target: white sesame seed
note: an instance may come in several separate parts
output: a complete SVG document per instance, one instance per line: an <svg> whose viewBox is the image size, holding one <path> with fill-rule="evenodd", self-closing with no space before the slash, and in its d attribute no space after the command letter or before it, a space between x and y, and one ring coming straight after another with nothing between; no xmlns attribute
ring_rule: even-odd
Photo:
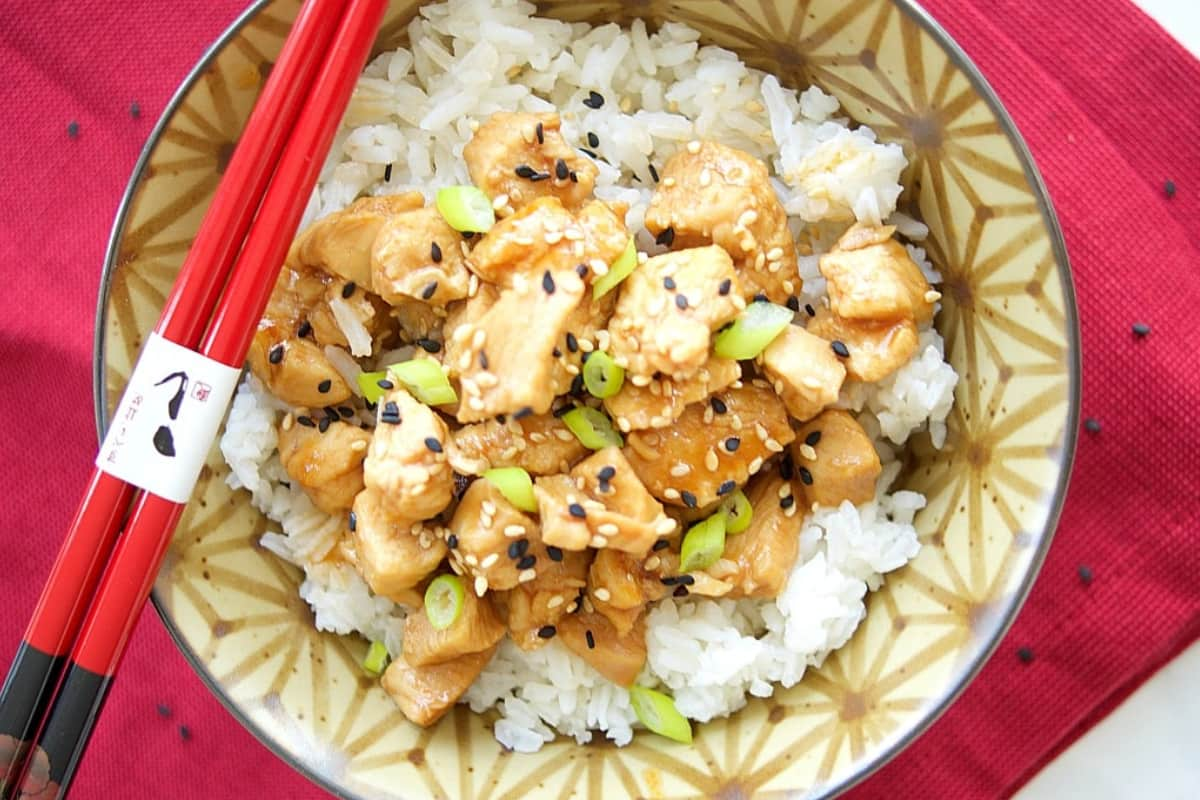
<svg viewBox="0 0 1200 800"><path fill-rule="evenodd" d="M610 333L606 330L601 330L596 333L596 341L598 349L607 350L610 344Z"/></svg>
<svg viewBox="0 0 1200 800"><path fill-rule="evenodd" d="M675 186L676 182L675 177L668 177L662 180L662 186L666 188L671 188Z"/></svg>
<svg viewBox="0 0 1200 800"><path fill-rule="evenodd" d="M573 435L567 430L560 428L552 430L554 437L564 442L569 442L574 439Z"/></svg>
<svg viewBox="0 0 1200 800"><path fill-rule="evenodd" d="M495 374L488 372L481 372L475 379L478 386L484 389L493 388L499 384L499 379Z"/></svg>
<svg viewBox="0 0 1200 800"><path fill-rule="evenodd" d="M484 500L481 504L481 509L484 514L491 516L495 514L497 509L495 503L489 500Z"/></svg>
<svg viewBox="0 0 1200 800"><path fill-rule="evenodd" d="M547 603L547 608L552 609L556 608L564 603L565 599L560 595L555 595L551 597Z"/></svg>
<svg viewBox="0 0 1200 800"><path fill-rule="evenodd" d="M733 431L742 431L743 425L740 415L735 414L730 417L730 426Z"/></svg>
<svg viewBox="0 0 1200 800"><path fill-rule="evenodd" d="M533 431L528 436L529 440L535 443L542 443L546 441L546 435L537 431Z"/></svg>
<svg viewBox="0 0 1200 800"><path fill-rule="evenodd" d="M714 412L711 406L707 406L705 410L702 418L705 425L711 424L714 418Z"/></svg>
<svg viewBox="0 0 1200 800"><path fill-rule="evenodd" d="M754 425L755 435L761 440L765 440L769 435L767 429L761 423L757 422Z"/></svg>
<svg viewBox="0 0 1200 800"><path fill-rule="evenodd" d="M619 416L616 421L619 429L624 433L628 433L633 429L630 420L624 416Z"/></svg>
<svg viewBox="0 0 1200 800"><path fill-rule="evenodd" d="M472 348L477 350L483 347L486 341L486 331L482 328L474 331L471 342Z"/></svg>
<svg viewBox="0 0 1200 800"><path fill-rule="evenodd" d="M797 508L795 504L794 504L783 510L785 517L791 517L796 514Z"/></svg>
<svg viewBox="0 0 1200 800"><path fill-rule="evenodd" d="M459 358L457 366L460 372L465 372L470 369L473 361L472 353L468 350L463 352Z"/></svg>
<svg viewBox="0 0 1200 800"><path fill-rule="evenodd" d="M753 460L752 460L748 466L748 469L751 474L755 474L761 469L763 462L763 457L757 457Z"/></svg>
<svg viewBox="0 0 1200 800"><path fill-rule="evenodd" d="M585 596L582 602L584 610L588 613L594 613L595 610L594 605L591 601L590 597Z"/></svg>
<svg viewBox="0 0 1200 800"><path fill-rule="evenodd" d="M607 602L611 600L611 593L608 589L601 587L594 590L593 595L599 600L603 602Z"/></svg>
<svg viewBox="0 0 1200 800"><path fill-rule="evenodd" d="M476 576L474 582L474 590L477 596L482 597L486 592L488 588L488 580L483 576Z"/></svg>
<svg viewBox="0 0 1200 800"><path fill-rule="evenodd" d="M802 385L810 389L818 389L822 388L822 384L820 380L813 376L804 376L801 380Z"/></svg>
<svg viewBox="0 0 1200 800"><path fill-rule="evenodd" d="M768 451L775 453L783 452L784 448L782 444L773 438L765 440L764 445Z"/></svg>
<svg viewBox="0 0 1200 800"><path fill-rule="evenodd" d="M580 374L579 367L573 364L569 363L564 366L565 371L569 374L573 376Z"/></svg>
<svg viewBox="0 0 1200 800"><path fill-rule="evenodd" d="M284 418L281 426L284 431L288 431L293 427L294 423L294 416L289 412Z"/></svg>
<svg viewBox="0 0 1200 800"><path fill-rule="evenodd" d="M681 498L680 492L676 489L672 487L667 487L663 492L664 497L670 500L677 500Z"/></svg>
<svg viewBox="0 0 1200 800"><path fill-rule="evenodd" d="M782 261L769 261L767 268L768 272L773 274L779 272L782 267L783 263Z"/></svg>
<svg viewBox="0 0 1200 800"><path fill-rule="evenodd" d="M502 193L493 198L492 203L493 210L499 211L503 210L508 205L509 197L507 194Z"/></svg>
<svg viewBox="0 0 1200 800"><path fill-rule="evenodd" d="M451 568L454 573L461 576L464 572L463 568L461 564L457 558L452 558L450 561Z"/></svg>
<svg viewBox="0 0 1200 800"><path fill-rule="evenodd" d="M701 172L699 178L699 184L702 188L707 187L712 183L712 175L710 169L704 168Z"/></svg>
<svg viewBox="0 0 1200 800"><path fill-rule="evenodd" d="M652 377L644 375L633 375L630 379L633 385L639 387L645 387L649 385L653 379Z"/></svg>
<svg viewBox="0 0 1200 800"><path fill-rule="evenodd" d="M655 524L655 533L659 535L666 535L671 533L676 529L676 521L663 515Z"/></svg>
<svg viewBox="0 0 1200 800"><path fill-rule="evenodd" d="M715 451L709 448L705 455L705 467L711 472L715 472L719 465L718 457Z"/></svg>
<svg viewBox="0 0 1200 800"><path fill-rule="evenodd" d="M596 535L589 540L589 546L597 549L601 549L606 547L608 543L608 539L604 536Z"/></svg>
<svg viewBox="0 0 1200 800"><path fill-rule="evenodd" d="M518 583L526 583L536 579L536 572L534 568L529 568L520 572L518 575Z"/></svg>
<svg viewBox="0 0 1200 800"><path fill-rule="evenodd" d="M931 289L925 292L923 296L924 300L928 303L934 303L941 299L942 295L940 292Z"/></svg>
<svg viewBox="0 0 1200 800"><path fill-rule="evenodd" d="M817 456L815 449L810 445L806 443L801 443L797 448L802 457L806 460L811 461L816 461Z"/></svg>
<svg viewBox="0 0 1200 800"><path fill-rule="evenodd" d="M795 293L795 285L791 280L785 279L782 283L782 287L784 291L790 295Z"/></svg>
<svg viewBox="0 0 1200 800"><path fill-rule="evenodd" d="M598 534L609 537L617 535L620 531L619 527L614 523L601 523L597 528Z"/></svg>
<svg viewBox="0 0 1200 800"><path fill-rule="evenodd" d="M672 466L668 473L673 477L682 477L690 473L691 469L689 465L685 463L679 462Z"/></svg>
<svg viewBox="0 0 1200 800"><path fill-rule="evenodd" d="M469 566L473 567L478 565L478 561L477 557L473 554L467 554L464 558L464 562Z"/></svg>
<svg viewBox="0 0 1200 800"><path fill-rule="evenodd" d="M355 452L360 452L366 450L369 444L364 440L358 440L352 444L350 449Z"/></svg>
<svg viewBox="0 0 1200 800"><path fill-rule="evenodd" d="M595 345L589 340L585 338L579 338L577 343L580 350L585 353L589 353L595 351Z"/></svg>
<svg viewBox="0 0 1200 800"><path fill-rule="evenodd" d="M584 234L576 227L572 226L567 228L564 232L564 237L570 241L579 241L584 239Z"/></svg>
<svg viewBox="0 0 1200 800"><path fill-rule="evenodd" d="M790 496L791 492L791 486L787 482L783 482L778 488L777 493L778 498L782 499Z"/></svg>
<svg viewBox="0 0 1200 800"><path fill-rule="evenodd" d="M689 153L694 155L699 152L701 147L701 143L697 140L692 140L687 143L686 148Z"/></svg>
<svg viewBox="0 0 1200 800"><path fill-rule="evenodd" d="M564 235L562 231L547 231L544 235L544 239L547 244L552 245L556 244L563 239Z"/></svg>
<svg viewBox="0 0 1200 800"><path fill-rule="evenodd" d="M494 565L498 561L500 557L499 553L492 552L480 564L480 568L487 569Z"/></svg>

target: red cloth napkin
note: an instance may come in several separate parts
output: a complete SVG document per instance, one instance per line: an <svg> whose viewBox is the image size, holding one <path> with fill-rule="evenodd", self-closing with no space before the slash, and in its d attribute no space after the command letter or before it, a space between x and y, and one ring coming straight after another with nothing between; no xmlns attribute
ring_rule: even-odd
<svg viewBox="0 0 1200 800"><path fill-rule="evenodd" d="M1073 263L1084 324L1084 415L1100 420L1102 431L1082 434L1066 512L1047 564L1019 620L982 674L925 736L854 792L855 798L1005 797L1200 632L1200 508L1200 435L1184 416L1200 405L1200 337L1193 322L1200 294L1200 64L1125 0L1059 0L1052 10L1024 0L927 0L931 10L982 68L1030 143L1059 211ZM0 96L10 124L0 140L0 257L6 309L0 316L0 408L4 417L0 543L6 601L0 609L0 663L9 663L83 483L95 442L91 393L93 316L103 251L113 216L142 143L172 92L204 50L244 7L244 0L159 0L116 4L94 0L7 0L0 9ZM74 797L313 798L327 796L265 750L222 709L180 657L153 612L141 622L75 785ZM1137 320L1153 326L1149 337L1135 340L1129 328ZM1095 581L1086 586L1077 575L1080 564L1091 568ZM1020 646L1033 650L1031 664L1016 658ZM1168 178L1178 189L1170 199L1163 190Z"/></svg>

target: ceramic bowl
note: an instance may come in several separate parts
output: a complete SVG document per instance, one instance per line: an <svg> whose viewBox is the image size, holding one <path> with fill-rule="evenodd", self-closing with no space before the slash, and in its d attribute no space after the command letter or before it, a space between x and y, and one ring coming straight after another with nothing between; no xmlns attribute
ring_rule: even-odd
<svg viewBox="0 0 1200 800"><path fill-rule="evenodd" d="M946 709L988 657L1020 607L1047 549L1061 507L1075 442L1079 385L1079 343L1070 275L1060 230L1038 172L1012 122L980 74L944 31L909 0L639 0L635 2L540 0L541 13L589 22L682 20L792 86L821 85L859 121L903 145L911 163L904 176L908 209L929 224L926 249L945 277L943 308L937 322L960 380L945 449L933 450L923 436L914 442L902 483L930 498L916 523L924 549L869 599L867 617L852 640L794 688L751 703L731 718L701 725L690 748L644 733L626 748L557 741L533 756L507 753L492 739L487 720L460 706L430 730L409 725L376 683L360 671L364 642L318 632L297 592L299 573L256 545L267 524L241 493L225 487L226 468L214 449L157 580L153 601L188 660L230 711L273 751L327 789L346 798L555 797L825 796L835 794L894 756ZM188 76L149 140L114 226L99 309L96 360L97 417L102 428L165 298L265 77L299 6L297 0L263 0L237 21ZM378 40L380 50L405 44L405 25L419 3L395 0Z"/></svg>

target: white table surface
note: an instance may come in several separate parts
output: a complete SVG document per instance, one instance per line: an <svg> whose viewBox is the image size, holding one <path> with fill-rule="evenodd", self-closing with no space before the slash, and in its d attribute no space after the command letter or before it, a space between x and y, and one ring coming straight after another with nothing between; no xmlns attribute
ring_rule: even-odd
<svg viewBox="0 0 1200 800"><path fill-rule="evenodd" d="M1017 800L1122 800L1129 798L1148 798L1154 800L1193 800L1200 797L1200 642L1196 643L1158 672L1103 721L1096 725L1033 778L1016 796ZM1133 0L1196 56L1200 58L1200 0Z"/></svg>

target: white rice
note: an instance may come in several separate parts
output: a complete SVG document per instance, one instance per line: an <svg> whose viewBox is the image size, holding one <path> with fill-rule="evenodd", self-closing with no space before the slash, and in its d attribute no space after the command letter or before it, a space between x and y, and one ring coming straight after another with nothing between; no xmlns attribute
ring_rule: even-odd
<svg viewBox="0 0 1200 800"><path fill-rule="evenodd" d="M612 24L595 28L534 17L534 5L514 0L453 0L424 7L408 29L412 49L381 54L366 68L306 214L306 222L341 208L360 195L419 190L429 197L440 186L470 182L460 154L476 124L500 110L560 111L567 140L582 143L586 131L599 136L597 196L630 204L626 221L644 250L656 249L642 225L652 186L649 164L659 166L692 138L715 138L767 161L794 232L816 233L815 253L821 253L854 221L895 224L902 235L919 242L929 229L895 210L905 161L900 146L878 142L870 128L849 126L835 98L812 86L797 94L720 48L700 45L698 31L672 22L651 34L639 20L627 32ZM857 412L885 464L874 502L815 510L802 523L800 557L780 597L765 601L663 600L647 616L648 661L639 683L669 689L682 713L702 723L743 707L748 696L768 697L778 685L790 687L850 638L865 614L864 595L916 555L919 546L912 520L926 499L913 491L888 492L900 468L896 448L922 429L941 447L957 375L943 360L943 342L936 330L926 329L912 361L878 385L847 384L840 404ZM313 607L317 628L385 641L392 654L400 653L404 609L373 594L350 566L315 561L333 548L341 524L316 509L302 492L284 487L274 427L286 409L249 376L236 395L221 444L233 486L248 488L257 507L281 528L263 535L262 545L306 570L300 595ZM597 730L619 745L628 743L637 724L626 690L612 684L555 640L528 654L506 640L463 700L476 712L497 708L496 739L515 751L532 752L561 733L586 743ZM805 302L822 303L826 286L814 255L800 257ZM356 356L370 354L370 340L338 311L333 311ZM919 247L908 249L931 281L941 280ZM340 350L336 366L349 378L359 367ZM581 104L591 90L607 100L599 110Z"/></svg>

